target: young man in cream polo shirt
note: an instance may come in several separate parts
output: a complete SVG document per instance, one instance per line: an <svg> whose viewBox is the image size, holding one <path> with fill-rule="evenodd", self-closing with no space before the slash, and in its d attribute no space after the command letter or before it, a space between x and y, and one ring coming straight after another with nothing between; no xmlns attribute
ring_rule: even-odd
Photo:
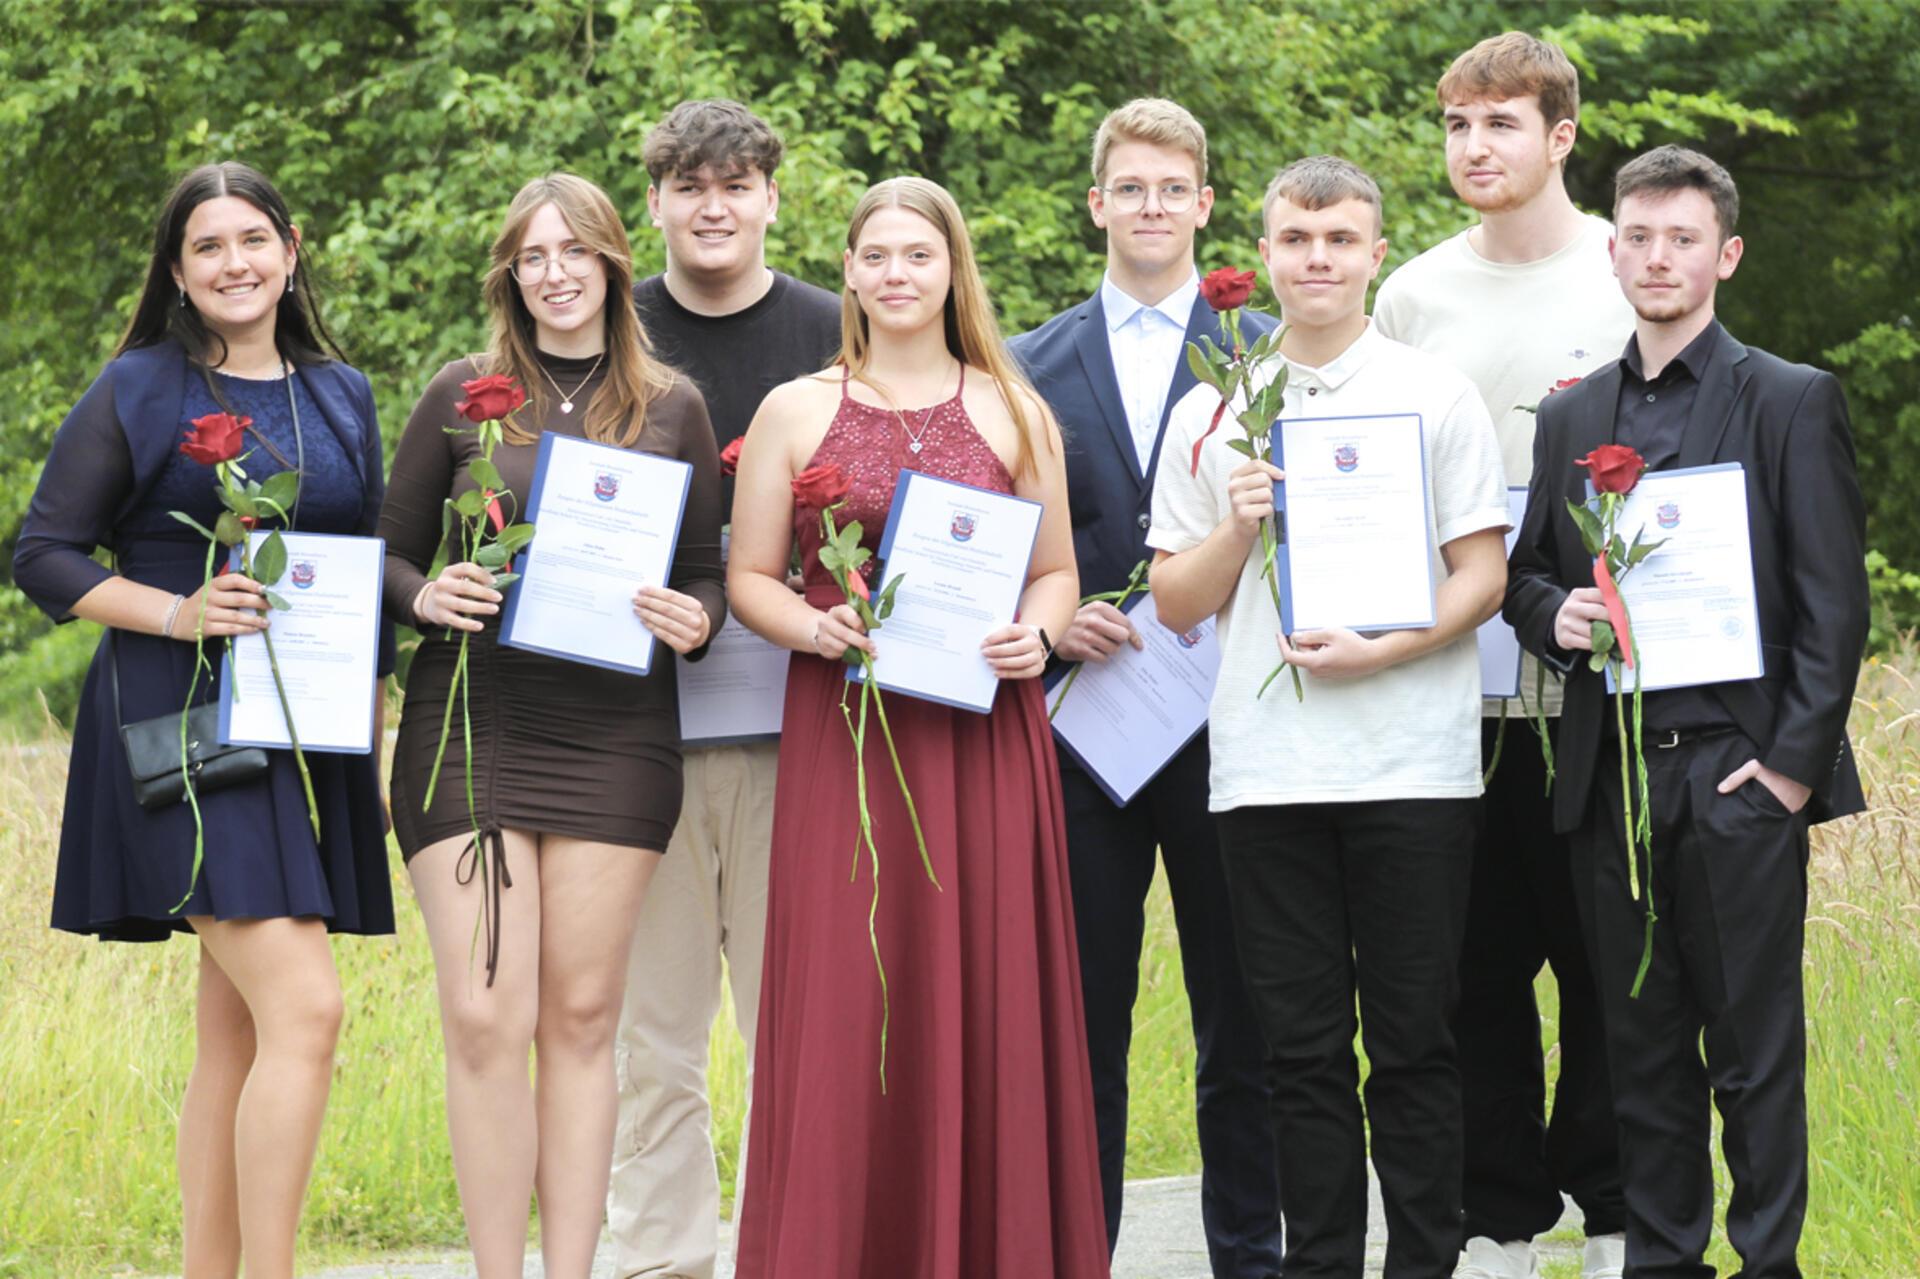
<svg viewBox="0 0 1920 1279"><path fill-rule="evenodd" d="M1545 754L1535 734L1510 721L1485 798L1461 959L1461 998L1455 1021L1464 1099L1466 1252L1455 1279L1538 1279L1532 1240L1559 1222L1566 1193L1581 1209L1587 1236L1582 1279L1619 1279L1623 1270L1625 1208L1598 996L1575 904L1567 839L1554 833ZM1578 73L1561 50L1530 35L1513 31L1481 42L1457 58L1438 83L1449 176L1460 199L1480 214L1479 222L1401 266L1378 290L1373 317L1379 332L1443 358L1475 381L1493 417L1510 483L1525 484L1531 470L1537 418L1530 409L1562 383L1613 362L1633 331L1634 317L1612 273L1610 220L1580 212L1565 190L1564 168L1578 129ZM1549 964L1559 989L1559 1071L1549 1124L1535 977ZM1562 685L1529 655L1522 672L1521 695L1557 728ZM1491 763L1503 707L1490 699L1483 714L1482 759Z"/></svg>
<svg viewBox="0 0 1920 1279"><path fill-rule="evenodd" d="M1286 1246L1283 1273L1360 1277L1365 1259L1368 1154L1353 1046L1357 998L1371 1070L1366 1089L1372 1155L1390 1220L1386 1276L1427 1279L1449 1273L1460 1245L1461 1108L1450 1022L1480 789L1477 627L1497 609L1504 589L1507 503L1497 440L1477 390L1446 362L1378 335L1365 313L1366 292L1385 255L1378 186L1352 163L1318 156L1284 168L1267 189L1260 249L1288 331L1266 376L1284 359L1289 369L1283 417L1420 414L1426 459L1429 554L1437 589L1434 627L1366 635L1330 629L1284 637L1260 571L1257 530L1285 473L1227 448L1231 424L1202 443L1218 397L1202 386L1175 407L1162 451L1179 462L1159 469L1147 542L1156 552L1151 581L1162 623L1179 630L1217 613L1223 664L1211 705L1210 807L1217 815L1244 976L1267 1042ZM1277 657L1303 673L1303 701L1284 679L1255 696Z"/></svg>

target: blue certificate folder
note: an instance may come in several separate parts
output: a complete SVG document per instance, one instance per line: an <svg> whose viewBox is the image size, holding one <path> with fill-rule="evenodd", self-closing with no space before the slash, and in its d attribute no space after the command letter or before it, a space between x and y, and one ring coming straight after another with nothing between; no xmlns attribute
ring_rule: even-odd
<svg viewBox="0 0 1920 1279"><path fill-rule="evenodd" d="M526 598L528 584L539 577L540 533L515 560L512 567L523 576L509 585L501 618L500 640L502 644L562 659L640 675L649 674L657 640L627 604L623 616L603 619L612 635L584 636L581 648L571 649L531 641L522 634L528 613L543 606ZM556 441L604 455L609 466L628 473L638 464L680 468L688 479L678 485L678 496L657 582L666 584L680 534L693 468L687 462L543 431L526 510L526 521L539 528L547 491ZM597 465L592 469L593 497L616 510L621 488L614 470L603 471ZM610 653L631 644L635 656L628 660ZM587 645L597 639L602 646L596 650ZM636 568L636 579L645 573Z"/></svg>
<svg viewBox="0 0 1920 1279"><path fill-rule="evenodd" d="M1360 422L1407 418L1412 420L1421 456L1423 521L1431 531L1431 482L1426 470L1423 420L1417 413L1277 420L1269 434L1269 460L1282 470L1288 469L1285 459L1286 429L1289 425L1346 421ZM1276 520L1282 539L1276 551L1275 572L1279 588L1282 631L1290 636L1296 631L1287 490L1286 482L1274 484L1274 503ZM1343 621L1338 624L1353 631L1369 632L1430 627L1435 621L1429 532L1426 563L1428 608L1425 620ZM1337 458L1335 465L1343 472L1352 468ZM1365 573L1366 564L1354 564L1355 573Z"/></svg>
<svg viewBox="0 0 1920 1279"><path fill-rule="evenodd" d="M351 719L357 736L365 739L366 745L344 745L325 737L301 739L302 752L368 754L373 751L374 693L383 602L384 540L353 535L282 532L289 551L287 570L273 588L298 611L300 593L317 585L312 563L300 555L302 544L334 542L372 542L376 549L373 555L377 568L370 582L373 592L373 609L364 633L355 639L355 651L363 655L370 677L362 687L333 689L327 700L339 708L342 698L357 698L364 711L364 732L359 731L359 715L335 714L342 724ZM291 741L285 737L234 737L233 728L235 686L231 648L229 643L221 660L218 734L222 744L289 749ZM231 549L225 571L238 571L240 560L238 548ZM284 672L287 668L288 654L280 650L277 655Z"/></svg>
<svg viewBox="0 0 1920 1279"><path fill-rule="evenodd" d="M974 499L1038 508L1040 504L1029 499L933 476L903 468L899 473L893 498L878 552L881 568L873 589L874 598L879 598L892 571L891 553L909 493L915 486L932 485L950 489ZM940 696L920 688L898 685L881 676L875 683L882 689L978 713L990 713L1000 680L995 679L987 686L983 701ZM1033 543L1029 542L1019 577L1023 592L1032 557ZM864 669L857 665L851 665L847 677L850 682L864 683ZM957 527L952 531L956 540L964 540L972 534ZM881 643L886 642L884 625L881 631Z"/></svg>

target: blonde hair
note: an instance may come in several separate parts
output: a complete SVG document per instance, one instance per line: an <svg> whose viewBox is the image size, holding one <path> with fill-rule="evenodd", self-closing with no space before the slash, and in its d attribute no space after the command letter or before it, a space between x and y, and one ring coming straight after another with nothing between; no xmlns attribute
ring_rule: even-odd
<svg viewBox="0 0 1920 1279"><path fill-rule="evenodd" d="M632 306L632 259L629 241L620 217L605 193L596 184L570 173L552 173L528 182L514 196L493 246L483 289L491 321L485 372L514 376L527 394L531 418L543 419L550 388L538 364L534 322L511 269L531 219L547 204L555 205L577 241L597 254L607 278L603 317L607 370L605 382L588 407L582 427L588 439L630 448L644 433L646 406L673 386L676 374L651 354L651 347ZM505 438L515 444L534 443L540 433L520 423L518 413L506 419Z"/></svg>
<svg viewBox="0 0 1920 1279"><path fill-rule="evenodd" d="M1157 98L1138 98L1130 101L1110 112L1103 120L1095 134L1092 150L1092 172L1095 186L1105 186L1108 154L1116 143L1132 141L1180 150L1190 156L1195 164L1197 185L1206 186L1208 167L1207 139L1204 128L1187 109L1169 100Z"/></svg>
<svg viewBox="0 0 1920 1279"><path fill-rule="evenodd" d="M951 264L950 287L943 306L946 347L955 358L992 376L1018 432L1019 448L1014 477L1028 475L1035 463L1034 437L1045 433L1029 404L1037 405L1039 399L1006 350L979 272L964 217L949 192L930 180L912 175L885 180L870 187L855 207L845 240L849 251L855 250L866 222L881 209L898 208L920 216L932 224L948 248ZM850 288L842 286L842 351L837 361L850 375L884 396L886 392L864 376L871 357L868 317Z"/></svg>
<svg viewBox="0 0 1920 1279"><path fill-rule="evenodd" d="M1564 52L1557 46L1523 32L1511 31L1483 40L1455 58L1436 86L1436 95L1441 108L1491 100L1501 101L1534 96L1549 131L1562 119L1578 122L1579 106L1578 73Z"/></svg>

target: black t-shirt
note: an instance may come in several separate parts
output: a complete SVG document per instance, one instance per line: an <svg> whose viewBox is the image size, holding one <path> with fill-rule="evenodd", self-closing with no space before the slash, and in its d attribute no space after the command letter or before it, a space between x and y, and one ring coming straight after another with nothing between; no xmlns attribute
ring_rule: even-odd
<svg viewBox="0 0 1920 1279"><path fill-rule="evenodd" d="M634 284L634 305L658 356L690 378L705 398L717 443L721 449L744 434L766 393L782 383L825 368L840 346L840 298L836 295L775 270L769 292L748 307L724 316L702 316L683 307L668 291L664 275L653 276ZM733 485L730 477L723 481L725 509L731 511Z"/></svg>

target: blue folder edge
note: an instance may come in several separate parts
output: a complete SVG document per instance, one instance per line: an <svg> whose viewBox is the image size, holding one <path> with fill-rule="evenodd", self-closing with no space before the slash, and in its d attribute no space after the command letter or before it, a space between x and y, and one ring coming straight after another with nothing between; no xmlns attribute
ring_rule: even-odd
<svg viewBox="0 0 1920 1279"><path fill-rule="evenodd" d="M1204 720L1134 791L1123 797L1081 755L1056 729L1053 735L1057 746L1064 751L1117 807L1124 809L1162 772L1206 730L1207 724ZM1078 667L1078 663L1062 667L1046 690L1051 694L1065 677L1067 672ZM1130 614L1145 596L1131 598L1121 611ZM1050 710L1053 699L1049 695L1047 703Z"/></svg>
<svg viewBox="0 0 1920 1279"><path fill-rule="evenodd" d="M1726 471L1744 471L1743 464L1736 462L1724 462L1685 468L1677 468L1646 473L1663 476L1688 475ZM1755 661L1763 676L1766 669L1764 645L1760 629L1756 624L1754 635ZM1611 694L1617 691L1610 664L1603 675L1606 691ZM1586 496L1590 500L1596 495L1590 478L1585 485ZM1711 687L1710 683L1687 685L1662 686L1666 688L1697 687ZM1751 492L1747 495L1751 522ZM1751 546L1749 552L1749 573L1751 581ZM1754 589L1757 609L1757 583Z"/></svg>
<svg viewBox="0 0 1920 1279"><path fill-rule="evenodd" d="M1419 413L1392 413L1294 419L1303 422L1354 421L1412 417L1421 436L1422 491L1425 523L1432 528L1430 477L1427 473L1424 445L1424 418ZM1275 571L1281 597L1281 622L1283 632L1290 637L1295 631L1290 565L1289 540L1281 540L1276 554ZM1433 626L1437 619L1430 553L1426 565L1429 587L1429 613L1426 622L1346 625L1344 629L1365 633L1404 629L1424 629ZM1285 470L1283 441L1286 418L1277 419L1269 434L1269 460L1278 468ZM1284 483L1276 482L1273 487L1276 518L1284 539L1286 535L1285 512L1287 508Z"/></svg>
<svg viewBox="0 0 1920 1279"><path fill-rule="evenodd" d="M646 641L643 660L637 663L624 663L587 657L514 639L513 634L521 588L527 580L526 571L532 544L513 561L512 568L522 575L508 587L500 624L499 643L527 651L537 652L563 660L644 676L649 673L658 642L651 632L641 629ZM548 431L542 434L524 522L537 526L540 501L554 440L564 437L594 449L604 449L631 459L633 451ZM683 467L689 472L688 482L681 486L679 504L670 541L669 566L676 552L691 484L692 465L681 460L648 454L652 460L667 462Z"/></svg>
<svg viewBox="0 0 1920 1279"><path fill-rule="evenodd" d="M260 746L278 749L291 749L288 745L276 742L234 739L230 736L233 681L231 666L231 647L223 648L219 677L220 687L218 734L220 742L225 745ZM382 549L380 557L381 570L376 580L376 598L372 621L372 643L377 647L384 602L384 539L354 535L311 533L300 532L301 538L349 538L377 543ZM317 746L302 742L302 752L369 755L380 743L373 741L374 700L380 679L376 671L374 686L367 701L369 745L363 749ZM239 557L238 548L230 548L226 571L238 571Z"/></svg>
<svg viewBox="0 0 1920 1279"><path fill-rule="evenodd" d="M878 552L883 572L872 590L876 598L884 591L890 568L890 553L909 487L916 480L987 494L997 498L1038 506L1033 500L902 468L898 475L894 494ZM983 705L937 697L895 686L882 679L876 679L876 686L885 691L892 691L927 702L946 705L984 715L992 710L993 696ZM847 678L850 683L864 683L864 671L859 665L849 665ZM1022 572L1023 582L1031 565L1033 548L1030 544L1028 558ZM996 680L994 690L996 697L1000 681ZM1037 544L1038 525L1034 539Z"/></svg>

